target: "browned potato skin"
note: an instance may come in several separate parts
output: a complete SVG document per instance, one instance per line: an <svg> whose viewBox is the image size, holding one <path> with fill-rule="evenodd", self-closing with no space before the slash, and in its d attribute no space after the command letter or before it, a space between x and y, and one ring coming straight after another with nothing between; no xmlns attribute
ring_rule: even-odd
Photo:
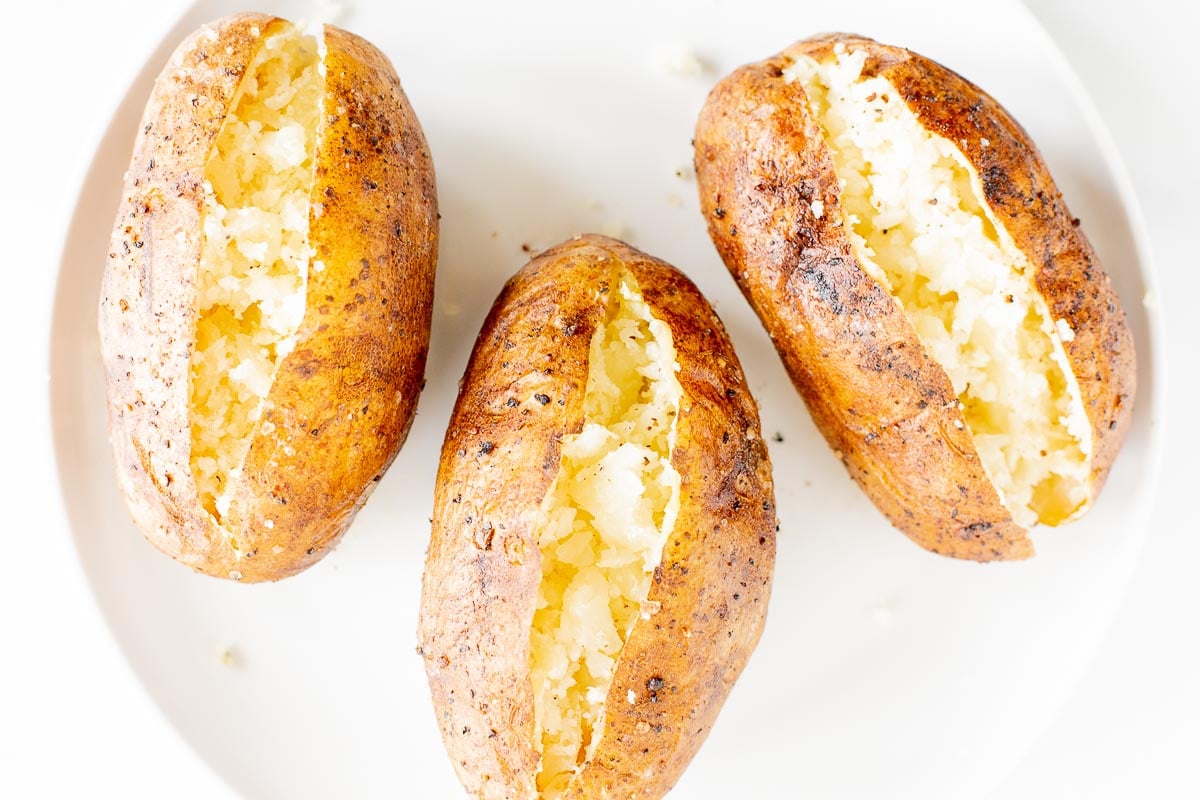
<svg viewBox="0 0 1200 800"><path fill-rule="evenodd" d="M559 470L562 437L581 431L591 337L604 318L613 263L623 263L634 275L655 315L672 328L683 394L672 463L682 478L680 511L674 534L667 542L648 599L662 604L658 614L635 625L626 643L607 697L604 730L594 753L564 797L661 797L675 782L711 728L717 712L757 642L764 622L774 561L775 517L770 463L759 430L757 409L723 326L696 287L679 271L616 240L590 235L558 245L535 258L506 284L483 326L466 371L442 451L435 498L433 533L424 577L419 637L441 731L460 779L471 795L482 798L535 798L538 766L529 667L529 637L542 570L534 528L538 509Z"/></svg>
<svg viewBox="0 0 1200 800"><path fill-rule="evenodd" d="M694 155L702 208L715 246L772 338L787 369L823 434L856 480L892 523L923 547L944 555L981 561L1024 558L1033 554L1032 542L1003 506L981 465L948 376L925 352L914 330L887 292L858 264L840 220L840 189L830 152L809 112L801 85L787 83L781 72L801 53L823 61L837 42L870 53L863 73L887 78L928 129L956 143L981 177L988 204L1036 270L1035 283L1056 318L1066 319L1077 335L1064 346L1080 386L1094 434L1092 497L1101 487L1130 423L1136 380L1134 345L1116 294L1027 134L994 99L955 73L915 53L844 33L799 42L771 59L739 68L714 87L698 119ZM817 219L809 204L820 199L826 212Z"/></svg>
<svg viewBox="0 0 1200 800"><path fill-rule="evenodd" d="M308 305L293 352L283 359L263 417L276 425L273 434L256 431L228 518L244 554L239 560L198 498L190 464L189 371L197 314L195 286L201 248L204 167L237 87L264 36L285 22L258 14L240 14L214 22L215 41L203 30L190 35L158 78L143 117L112 238L98 314L118 479L134 520L160 550L200 572L247 581L277 580L305 569L325 555L339 539L407 436L422 385L430 328L438 230L434 171L421 128L385 55L360 38L327 25L326 92L312 201L323 213L310 213L310 242L326 269L308 272Z"/></svg>

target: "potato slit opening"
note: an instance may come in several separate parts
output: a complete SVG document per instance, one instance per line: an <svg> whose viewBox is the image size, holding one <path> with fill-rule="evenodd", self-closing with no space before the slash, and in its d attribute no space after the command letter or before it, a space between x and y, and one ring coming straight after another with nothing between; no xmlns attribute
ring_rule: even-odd
<svg viewBox="0 0 1200 800"><path fill-rule="evenodd" d="M1055 321L1033 282L1034 270L986 203L980 177L954 143L925 129L894 86L882 76L862 77L866 50L849 50L839 43L830 58L821 63L802 55L784 73L803 86L812 113L830 148L841 186L841 215L858 261L894 296L928 352L949 374L983 466L1017 524L1059 524L1080 510L1090 498L1092 434L1078 385L1063 348L1063 336L1074 336L1064 321Z"/></svg>
<svg viewBox="0 0 1200 800"><path fill-rule="evenodd" d="M291 352L306 307L308 266L313 253L308 240L310 195L314 179L314 160L324 89L321 42L279 21L265 30L261 45L248 66L205 166L205 195L201 221L203 240L196 286L198 317L190 369L191 465L200 502L222 528L232 500L230 486L236 482L264 412L264 401L275 379L280 362ZM238 551L238 541L229 535L230 545Z"/></svg>
<svg viewBox="0 0 1200 800"><path fill-rule="evenodd" d="M682 390L676 374L679 368L669 326L654 317L642 297L634 276L622 269L611 280L606 319L591 339L582 431L563 438L560 469L538 513L536 529L542 561L542 576L530 638L530 672L534 701L536 740L542 755L537 784L543 798L558 798L591 754L603 729L605 701L623 645L637 620L644 615L653 575L679 510L680 475L670 463Z"/></svg>

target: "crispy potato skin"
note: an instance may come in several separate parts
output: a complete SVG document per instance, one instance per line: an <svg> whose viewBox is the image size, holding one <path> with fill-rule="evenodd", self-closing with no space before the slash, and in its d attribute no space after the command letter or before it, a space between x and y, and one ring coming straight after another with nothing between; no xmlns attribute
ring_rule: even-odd
<svg viewBox="0 0 1200 800"><path fill-rule="evenodd" d="M681 504L675 531L667 542L648 599L662 605L657 614L634 624L607 695L604 730L593 754L564 797L661 797L675 782L711 728L720 707L757 642L764 622L774 560L775 522L772 477L755 406L723 326L696 287L676 269L613 239L586 235L540 254L507 283L483 326L465 374L443 448L438 477L431 544L424 577L419 637L443 738L461 780L471 795L482 798L535 798L539 763L529 671L529 638L541 576L541 557L534 528L539 507L559 470L562 437L581 431L591 337L604 318L614 264L624 264L636 278L653 313L672 329L683 393L672 463L681 475Z"/></svg>
<svg viewBox="0 0 1200 800"><path fill-rule="evenodd" d="M851 474L892 523L921 546L944 555L981 561L1024 558L1033 554L1032 542L1003 506L982 467L947 374L925 351L912 327L887 292L858 264L840 220L840 189L830 151L808 110L802 86L787 82L782 73L801 53L822 61L837 43L869 52L864 74L887 77L928 129L956 143L981 178L988 204L1036 270L1035 283L1056 318L1066 319L1077 335L1065 348L1078 381L1094 434L1092 497L1099 491L1129 425L1135 391L1135 359L1132 338L1115 292L1026 133L995 100L957 74L917 54L850 35L834 34L800 42L775 57L738 69L714 87L700 115L695 135L695 161L702 208L717 250L762 321L819 428ZM822 200L826 211L819 219L810 208L813 200Z"/></svg>
<svg viewBox="0 0 1200 800"><path fill-rule="evenodd" d="M276 426L270 435L256 429L228 517L243 551L239 559L198 499L190 463L190 362L197 318L196 281L201 249L204 168L241 79L264 37L286 22L256 13L226 17L183 41L157 81L143 117L114 230L102 290L99 321L117 476L134 520L158 548L201 573L250 581L276 580L317 562L338 540L406 437L421 389L430 328L438 229L433 167L420 126L385 55L355 35L326 26L326 85L312 199L309 240L326 269L309 269L306 314L266 400L264 419Z"/></svg>

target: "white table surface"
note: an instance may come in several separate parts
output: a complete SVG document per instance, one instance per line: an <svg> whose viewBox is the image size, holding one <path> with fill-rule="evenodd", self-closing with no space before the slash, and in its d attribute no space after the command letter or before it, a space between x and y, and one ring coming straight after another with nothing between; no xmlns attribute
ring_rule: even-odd
<svg viewBox="0 0 1200 800"><path fill-rule="evenodd" d="M0 316L4 361L13 366L2 410L13 426L1 467L9 520L0 570L0 798L233 798L233 794L187 748L133 678L92 602L61 512L21 501L57 483L48 438L48 336L51 306L64 228L95 144L125 87L183 6L184 0L51 3L44 0L6 9L0 74L5 76L0 148L6 192L0 194L0 232L12 255L3 266L16 283ZM1074 66L1125 159L1149 229L1161 287L1156 303L1168 332L1168 446L1153 529L1123 610L1066 711L994 798L1197 798L1200 792L1200 525L1185 512L1198 471L1187 456L1200 440L1190 416L1199 389L1200 343L1185 299L1200 288L1191 238L1200 218L1194 148L1200 115L1190 87L1177 76L1191 77L1193 15L1188 4L1159 0L1120 3L1079 0L1028 0Z"/></svg>

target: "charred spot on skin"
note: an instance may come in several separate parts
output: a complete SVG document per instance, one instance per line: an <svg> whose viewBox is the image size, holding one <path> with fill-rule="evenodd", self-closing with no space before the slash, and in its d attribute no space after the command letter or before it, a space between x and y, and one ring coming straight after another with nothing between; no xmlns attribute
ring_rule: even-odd
<svg viewBox="0 0 1200 800"><path fill-rule="evenodd" d="M494 447L494 442L490 441L482 441L479 447L479 455L488 455L493 451Z"/></svg>
<svg viewBox="0 0 1200 800"><path fill-rule="evenodd" d="M989 522L980 522L965 526L961 529L959 534L961 538L979 538L981 534L990 530L994 525Z"/></svg>
<svg viewBox="0 0 1200 800"><path fill-rule="evenodd" d="M548 395L542 393L538 393L534 395L534 399L543 406L549 404L551 399Z"/></svg>
<svg viewBox="0 0 1200 800"><path fill-rule="evenodd" d="M1003 200L1016 194L1006 172L1002 166L994 165L985 169L980 175L985 195L989 203L997 204Z"/></svg>
<svg viewBox="0 0 1200 800"><path fill-rule="evenodd" d="M812 285L819 298L830 306L830 310L837 315L845 314L846 310L840 299L837 289L823 271L809 267L800 269L800 274L806 281ZM833 258L828 262L831 267L839 265L844 262L839 258Z"/></svg>

